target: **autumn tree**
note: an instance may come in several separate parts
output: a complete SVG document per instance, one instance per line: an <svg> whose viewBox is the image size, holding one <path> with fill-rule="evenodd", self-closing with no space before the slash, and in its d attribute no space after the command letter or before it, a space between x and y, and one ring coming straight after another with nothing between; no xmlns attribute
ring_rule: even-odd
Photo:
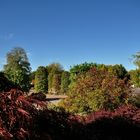
<svg viewBox="0 0 140 140"><path fill-rule="evenodd" d="M7 78L11 81L16 85L20 87L22 90L27 91L29 90L30 86L30 82L29 77L31 69L30 64L27 57L26 53L24 49L19 47L17 47L13 49L8 53L7 54L7 63L8 64L4 65L4 72Z"/></svg>
<svg viewBox="0 0 140 140"><path fill-rule="evenodd" d="M35 90L37 93L40 92L47 93L48 91L48 74L46 68L42 66L38 67L38 68L35 74Z"/></svg>
<svg viewBox="0 0 140 140"><path fill-rule="evenodd" d="M82 74L77 77L74 85L72 89L71 87L68 95L70 96L61 104L67 109L65 110L67 110L74 113L87 113L92 111L96 111L102 109L113 109L122 104L127 102L128 97L129 93L130 90L128 81L124 79L121 79L105 70L101 70L96 68L92 68L87 72Z"/></svg>

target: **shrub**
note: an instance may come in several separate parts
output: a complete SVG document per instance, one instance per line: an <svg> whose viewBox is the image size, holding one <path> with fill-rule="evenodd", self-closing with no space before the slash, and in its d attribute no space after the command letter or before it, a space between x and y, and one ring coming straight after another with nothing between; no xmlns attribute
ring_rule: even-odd
<svg viewBox="0 0 140 140"><path fill-rule="evenodd" d="M11 139L15 138L20 139L29 139L30 135L31 127L33 122L32 121L33 116L37 113L37 110L35 106L34 107L34 103L38 105L41 105L45 107L44 104L35 99L29 98L23 96L24 93L18 90L14 89L12 90L9 91L11 92L4 92L0 93L0 128L1 134L0 132L0 137L4 138L9 137L6 139Z"/></svg>

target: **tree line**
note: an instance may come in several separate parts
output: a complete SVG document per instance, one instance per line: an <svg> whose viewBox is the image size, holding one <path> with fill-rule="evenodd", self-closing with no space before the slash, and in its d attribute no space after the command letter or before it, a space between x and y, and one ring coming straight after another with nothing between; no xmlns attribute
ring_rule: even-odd
<svg viewBox="0 0 140 140"><path fill-rule="evenodd" d="M122 79L126 77L130 79L132 84L136 87L140 87L140 53L138 52L137 54L133 55L134 60L134 64L137 66L136 70L132 70L128 72L123 65L117 65L119 64L113 65L108 65L93 63L85 63L72 66L69 71L65 71L60 63L53 63L45 67L43 66L39 66L36 71L32 72L31 69L30 65L26 52L23 48L18 47L13 49L9 52L8 52L6 57L7 59L7 63L4 67L3 72L2 72L7 80L11 81L15 86L19 87L24 91L29 91L32 85L33 87L34 85L35 92L41 92L55 94L62 94L67 93L68 89L73 85L75 80L77 76L88 71L89 70L94 67L98 69L105 70L117 76L117 77ZM1 78L2 76L2 74L1 73Z"/></svg>
<svg viewBox="0 0 140 140"><path fill-rule="evenodd" d="M127 104L130 98L131 86L139 87L140 79L140 54L138 53L133 56L134 60L134 63L137 67L137 69L132 71L127 71L122 64L110 65L101 64L93 63L87 63L87 62L80 64L75 65L71 67L69 71L65 71L60 63L53 63L46 66L39 66L36 71L32 72L29 61L27 57L26 52L23 48L15 48L7 53L7 62L4 66L3 72L0 72L0 91L4 91L13 88L17 88L23 91L27 92L31 89L33 89L35 93L52 94L60 95L65 94L69 97L59 104L66 110L73 113L86 113L103 109L111 109L111 110L116 108L122 104Z"/></svg>

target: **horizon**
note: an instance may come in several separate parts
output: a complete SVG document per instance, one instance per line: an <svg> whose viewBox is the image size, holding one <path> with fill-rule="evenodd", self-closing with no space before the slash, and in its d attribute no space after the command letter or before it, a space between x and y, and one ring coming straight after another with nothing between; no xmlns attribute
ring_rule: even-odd
<svg viewBox="0 0 140 140"><path fill-rule="evenodd" d="M6 62L6 54L13 48L17 46L24 48L27 54L33 71L37 69L38 66L46 66L51 63L56 62L61 63L65 70L69 70L70 66L86 62L88 63L92 62L94 63L110 65L121 64L128 70L134 69L136 68L130 60L135 53L140 51L140 26L140 1L136 0L120 0L116 1L106 0L94 0L96 1L88 0L49 0L43 1L35 0L26 1L28 0L21 1L15 0L11 1L7 0L2 0L0 3L0 15L1 19L0 28L0 70L2 70L3 66Z"/></svg>

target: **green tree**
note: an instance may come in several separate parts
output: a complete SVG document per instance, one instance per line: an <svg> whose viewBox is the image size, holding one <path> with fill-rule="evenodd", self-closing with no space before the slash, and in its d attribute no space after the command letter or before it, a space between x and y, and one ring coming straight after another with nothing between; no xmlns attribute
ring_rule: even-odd
<svg viewBox="0 0 140 140"><path fill-rule="evenodd" d="M61 93L65 93L69 90L68 89L70 82L70 78L69 80L70 75L69 72L65 71L63 71L61 77Z"/></svg>
<svg viewBox="0 0 140 140"><path fill-rule="evenodd" d="M13 49L12 48L11 52L7 53L7 63L8 64L4 65L4 72L7 78L12 81L15 85L19 86L22 90L27 91L29 90L30 86L30 79L29 77L31 69L30 64L27 57L26 53L24 49L19 47L17 47Z"/></svg>
<svg viewBox="0 0 140 140"><path fill-rule="evenodd" d="M38 68L35 74L35 90L37 93L40 92L47 93L48 91L48 74L46 68L42 66L38 67Z"/></svg>

